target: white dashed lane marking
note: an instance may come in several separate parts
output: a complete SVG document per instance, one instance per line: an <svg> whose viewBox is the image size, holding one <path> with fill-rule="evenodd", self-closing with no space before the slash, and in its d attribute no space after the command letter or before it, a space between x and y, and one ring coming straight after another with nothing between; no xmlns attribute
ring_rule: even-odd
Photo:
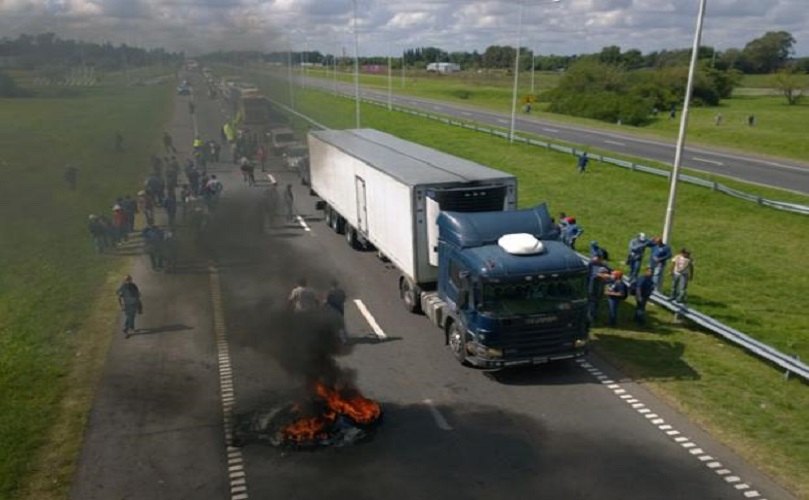
<svg viewBox="0 0 809 500"><path fill-rule="evenodd" d="M697 157L692 157L693 160L697 161L714 165L721 166L723 165L723 163L718 161L708 159Z"/></svg>
<svg viewBox="0 0 809 500"><path fill-rule="evenodd" d="M722 477L727 484L733 485L736 490L742 492L747 499L764 500L759 492L751 489L749 484L742 482L741 478L732 474L731 470L724 468L721 462L716 460L690 439L682 435L662 418L633 396L620 384L610 379L597 368L585 360L578 359L578 363L604 386L615 394L622 401L626 402L633 409L684 449L688 451L690 455L695 457L716 474Z"/></svg>
<svg viewBox="0 0 809 500"><path fill-rule="evenodd" d="M222 403L224 429L231 500L248 500L246 478L241 449L231 445L233 439L232 430L233 408L235 397L231 364L225 323L221 290L221 284L217 268L210 267L210 290L215 338L216 341L220 380L220 395Z"/></svg>
<svg viewBox="0 0 809 500"><path fill-rule="evenodd" d="M358 309L374 332L376 336L380 339L386 339L387 337L384 332L378 324L373 316L362 301L359 299L355 299L354 302Z"/></svg>
<svg viewBox="0 0 809 500"><path fill-rule="evenodd" d="M435 421L437 426L441 429L446 431L450 431L454 429L449 425L449 424L444 417L440 412L435 406L432 400L426 398L423 402L428 408Z"/></svg>

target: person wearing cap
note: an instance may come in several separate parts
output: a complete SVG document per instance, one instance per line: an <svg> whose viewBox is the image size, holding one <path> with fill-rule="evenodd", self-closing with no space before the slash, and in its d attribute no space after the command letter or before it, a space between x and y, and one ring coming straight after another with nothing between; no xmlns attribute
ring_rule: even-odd
<svg viewBox="0 0 809 500"><path fill-rule="evenodd" d="M682 303L685 302L687 286L694 274L693 261L689 250L683 247L678 254L672 260L672 267L671 271L672 279L672 283L671 300Z"/></svg>
<svg viewBox="0 0 809 500"><path fill-rule="evenodd" d="M610 280L605 293L607 299L609 314L609 326L612 327L616 326L617 322L618 310L620 303L627 299L628 293L628 287L623 281L623 273L619 270L614 270L611 274Z"/></svg>
<svg viewBox="0 0 809 500"><path fill-rule="evenodd" d="M651 252L649 266L652 270L653 281L655 285L655 290L659 292L662 290L663 281L663 277L668 260L672 257L672 252L671 247L664 242L659 236L655 236L652 241Z"/></svg>
<svg viewBox="0 0 809 500"><path fill-rule="evenodd" d="M113 207L113 216L112 221L114 228L114 232L115 244L119 244L128 240L128 228L129 226L126 214L120 204L116 203Z"/></svg>
<svg viewBox="0 0 809 500"><path fill-rule="evenodd" d="M645 254L646 248L650 246L650 242L647 237L646 234L641 232L629 242L626 263L629 267L629 276L628 276L630 283L634 283L637 279Z"/></svg>
<svg viewBox="0 0 809 500"><path fill-rule="evenodd" d="M569 216L565 218L566 224L564 227L562 235L562 240L566 245L575 250L575 245L576 241L580 235L584 232L582 228L577 224L575 217Z"/></svg>
<svg viewBox="0 0 809 500"><path fill-rule="evenodd" d="M591 258L596 256L600 257L603 262L609 260L609 254L607 250L599 245L597 241L590 241L590 256Z"/></svg>
<svg viewBox="0 0 809 500"><path fill-rule="evenodd" d="M117 290L118 301L121 308L124 313L125 317L124 325L122 330L126 338L129 338L130 334L135 332L135 318L137 314L142 312L141 296L138 288L130 275L125 276L123 284Z"/></svg>

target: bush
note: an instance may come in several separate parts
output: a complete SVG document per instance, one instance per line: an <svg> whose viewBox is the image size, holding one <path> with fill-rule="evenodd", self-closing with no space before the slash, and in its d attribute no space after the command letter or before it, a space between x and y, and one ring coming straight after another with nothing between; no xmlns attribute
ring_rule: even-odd
<svg viewBox="0 0 809 500"><path fill-rule="evenodd" d="M0 97L8 98L25 97L29 94L19 87L11 76L4 72L0 71Z"/></svg>

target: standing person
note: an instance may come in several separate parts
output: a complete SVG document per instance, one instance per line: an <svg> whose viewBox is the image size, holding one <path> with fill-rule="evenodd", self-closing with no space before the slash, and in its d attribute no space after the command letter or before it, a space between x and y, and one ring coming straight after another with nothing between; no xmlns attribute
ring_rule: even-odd
<svg viewBox="0 0 809 500"><path fill-rule="evenodd" d="M600 257L596 257L591 258L589 265L588 296L588 305L589 319L591 324L595 323L598 315L599 304L604 292L604 282L610 278L609 270L601 261Z"/></svg>
<svg viewBox="0 0 809 500"><path fill-rule="evenodd" d="M629 242L626 263L629 267L629 277L630 283L634 283L637 280L645 253L646 249L649 245L649 242L645 233L638 233L638 235Z"/></svg>
<svg viewBox="0 0 809 500"><path fill-rule="evenodd" d="M115 229L115 244L119 244L128 240L128 231L129 225L127 219L126 214L120 204L116 204L113 208L113 217L112 222Z"/></svg>
<svg viewBox="0 0 809 500"><path fill-rule="evenodd" d="M655 286L655 288L659 293L662 289L663 277L668 260L672 257L672 251L670 246L663 242L659 235L653 238L653 244L651 248L651 252L649 266L652 270L653 274L653 279Z"/></svg>
<svg viewBox="0 0 809 500"><path fill-rule="evenodd" d="M670 110L670 115L669 113L670 119L671 120L672 120L676 118L676 104L672 104Z"/></svg>
<svg viewBox="0 0 809 500"><path fill-rule="evenodd" d="M596 256L600 257L602 261L609 261L609 252L604 248L599 245L597 241L591 241L590 246L590 258Z"/></svg>
<svg viewBox="0 0 809 500"><path fill-rule="evenodd" d="M618 310L620 303L627 299L628 293L628 286L622 281L623 273L619 270L614 270L611 275L611 280L605 292L607 298L609 313L609 326L614 328L617 324Z"/></svg>
<svg viewBox="0 0 809 500"><path fill-rule="evenodd" d="M195 105L193 101L189 101L188 106L189 112L192 116L195 112Z"/></svg>
<svg viewBox="0 0 809 500"><path fill-rule="evenodd" d="M138 208L144 215L146 220L146 224L150 225L154 224L154 204L152 198L146 191L142 190L138 192Z"/></svg>
<svg viewBox="0 0 809 500"><path fill-rule="evenodd" d="M65 169L64 178L67 183L70 190L75 191L77 186L78 169L75 166L68 164Z"/></svg>
<svg viewBox="0 0 809 500"><path fill-rule="evenodd" d="M641 276L636 281L634 294L636 303L636 307L634 315L635 322L640 325L644 325L646 318L646 306L650 297L654 289L654 283L652 277L652 272L650 268L646 268Z"/></svg>
<svg viewBox="0 0 809 500"><path fill-rule="evenodd" d="M126 195L124 199L122 200L121 205L127 217L128 228L128 232L134 231L135 225L135 216L138 211L137 202L130 197L132 196Z"/></svg>
<svg viewBox="0 0 809 500"><path fill-rule="evenodd" d="M98 217L95 214L89 215L88 229L91 235L96 253L102 253L107 250L108 246L107 245L106 231Z"/></svg>
<svg viewBox="0 0 809 500"><path fill-rule="evenodd" d="M294 221L294 197L291 184L287 184L284 194L283 198L285 210L286 218L287 222L291 222Z"/></svg>
<svg viewBox="0 0 809 500"><path fill-rule="evenodd" d="M572 249L575 249L575 245L578 238L584 231L577 223L576 218L569 216L565 218L566 223L563 230L562 237L563 242Z"/></svg>
<svg viewBox="0 0 809 500"><path fill-rule="evenodd" d="M752 114L748 116L748 126L752 127L753 126L755 125L755 115Z"/></svg>
<svg viewBox="0 0 809 500"><path fill-rule="evenodd" d="M249 183L248 174L248 169L249 163L248 159L244 156L242 156L240 160L240 170L242 174L243 178L244 183Z"/></svg>
<svg viewBox="0 0 809 500"><path fill-rule="evenodd" d="M307 281L304 277L297 280L297 285L291 292L288 299L288 303L291 310L296 313L314 311L318 306L318 301L315 292L307 286Z"/></svg>
<svg viewBox="0 0 809 500"><path fill-rule="evenodd" d="M123 284L117 289L118 302L125 316L123 331L125 338L129 338L130 334L135 332L135 318L137 314L142 313L142 305L140 291L130 275L126 275Z"/></svg>
<svg viewBox="0 0 809 500"><path fill-rule="evenodd" d="M324 304L336 312L338 316L339 322L337 325L339 339L342 343L346 343L348 339L347 333L345 328L344 313L344 306L346 299L346 293L339 285L338 280L334 279L330 282L330 288L327 293Z"/></svg>
<svg viewBox="0 0 809 500"><path fill-rule="evenodd" d="M163 268L163 244L164 236L163 231L159 229L156 225L151 224L142 231L142 235L144 243L144 248L149 257L152 271L156 271Z"/></svg>
<svg viewBox="0 0 809 500"><path fill-rule="evenodd" d="M168 223L169 228L173 229L175 226L177 207L177 203L175 195L172 191L165 200L163 205L167 215Z"/></svg>
<svg viewBox="0 0 809 500"><path fill-rule="evenodd" d="M173 145L173 137L166 130L163 135L163 142L165 151L168 155L169 152L176 154L177 152L176 148Z"/></svg>
<svg viewBox="0 0 809 500"><path fill-rule="evenodd" d="M260 166L261 172L265 172L266 161L267 157L267 153L266 149L263 144L259 146L256 152L256 158L258 161Z"/></svg>
<svg viewBox="0 0 809 500"><path fill-rule="evenodd" d="M170 273L174 272L176 268L177 258L177 245L174 233L171 229L165 232L165 237L162 246L162 252L164 260L165 272Z"/></svg>
<svg viewBox="0 0 809 500"><path fill-rule="evenodd" d="M120 153L124 152L124 148L123 145L124 139L121 133L120 132L116 132L115 137L115 151L119 153Z"/></svg>
<svg viewBox="0 0 809 500"><path fill-rule="evenodd" d="M671 300L682 303L685 302L687 288L689 281L693 279L694 273L694 262L688 249L682 248L679 253L672 260L672 267L671 271L672 277L672 285Z"/></svg>
<svg viewBox="0 0 809 500"><path fill-rule="evenodd" d="M278 214L279 196L277 186L277 181L272 180L269 188L265 190L265 196L264 201L265 213L269 221L270 227L274 227L276 222L276 218Z"/></svg>
<svg viewBox="0 0 809 500"><path fill-rule="evenodd" d="M578 171L580 174L585 173L585 172L589 159L587 152L583 152L582 155L579 156L577 166L578 164Z"/></svg>
<svg viewBox="0 0 809 500"><path fill-rule="evenodd" d="M182 185L180 192L180 198L179 202L181 209L181 215L183 223L186 223L188 219L188 209L191 199L192 194L190 188L187 183Z"/></svg>
<svg viewBox="0 0 809 500"><path fill-rule="evenodd" d="M204 196L208 203L208 205L211 210L215 210L218 204L219 198L223 190L223 186L214 173L212 174L209 180L205 184L203 188Z"/></svg>
<svg viewBox="0 0 809 500"><path fill-rule="evenodd" d="M248 185L254 187L256 186L255 173L255 167L253 163L249 161L248 160L246 167L247 176L248 180Z"/></svg>

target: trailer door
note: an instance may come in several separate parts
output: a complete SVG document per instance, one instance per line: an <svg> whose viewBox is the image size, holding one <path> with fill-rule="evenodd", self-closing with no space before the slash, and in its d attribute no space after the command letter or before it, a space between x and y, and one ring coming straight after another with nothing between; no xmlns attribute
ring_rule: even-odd
<svg viewBox="0 0 809 500"><path fill-rule="evenodd" d="M367 210L366 195L366 187L364 179L358 176L355 177L356 191L357 215L357 228L359 232L366 236L368 233Z"/></svg>

